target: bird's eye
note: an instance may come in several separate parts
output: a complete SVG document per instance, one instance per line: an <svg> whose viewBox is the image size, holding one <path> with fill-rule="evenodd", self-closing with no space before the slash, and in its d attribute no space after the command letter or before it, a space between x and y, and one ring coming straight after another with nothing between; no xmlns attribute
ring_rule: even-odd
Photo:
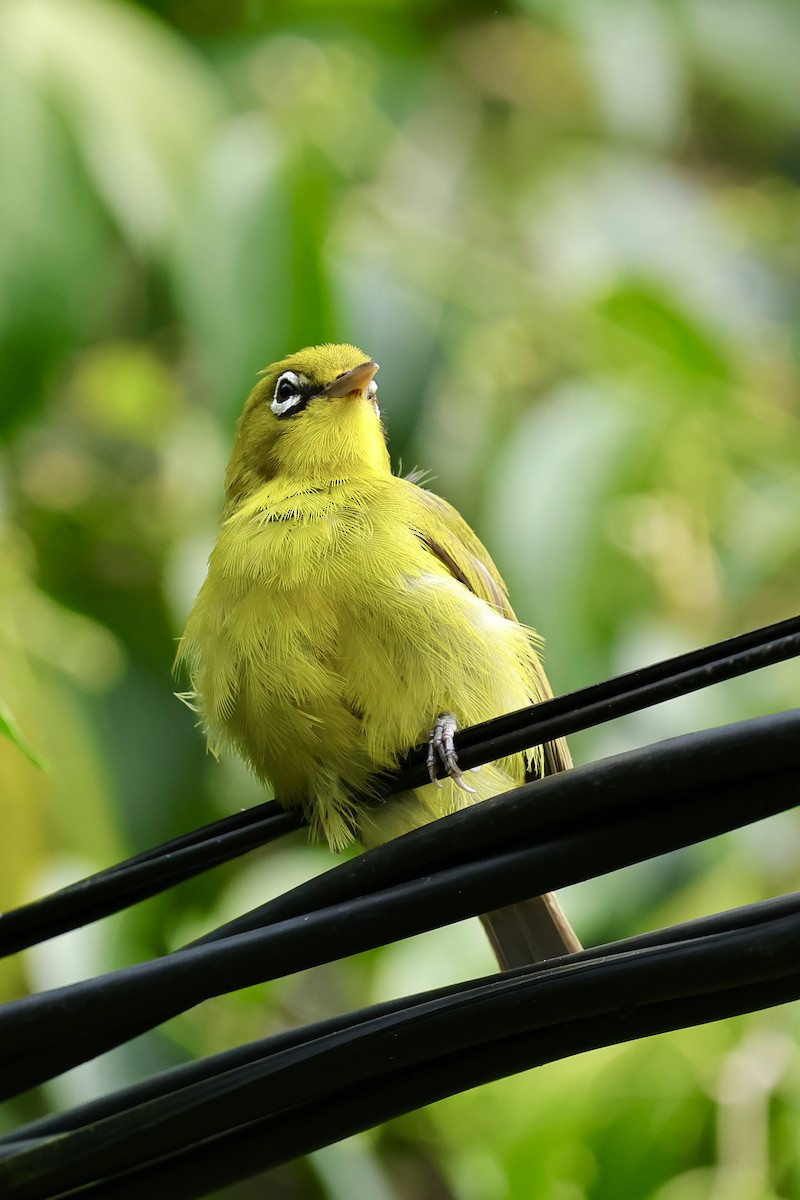
<svg viewBox="0 0 800 1200"><path fill-rule="evenodd" d="M308 399L307 391L308 379L304 376L291 371L286 371L277 379L271 404L272 411L279 417L284 417L304 408Z"/></svg>

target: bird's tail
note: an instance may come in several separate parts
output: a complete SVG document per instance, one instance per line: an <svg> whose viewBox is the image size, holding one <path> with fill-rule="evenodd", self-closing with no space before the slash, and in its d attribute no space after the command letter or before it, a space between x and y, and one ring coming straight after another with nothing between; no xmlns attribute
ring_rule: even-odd
<svg viewBox="0 0 800 1200"><path fill-rule="evenodd" d="M505 970L579 951L583 948L563 911L555 894L549 893L482 915L481 920L501 969Z"/></svg>

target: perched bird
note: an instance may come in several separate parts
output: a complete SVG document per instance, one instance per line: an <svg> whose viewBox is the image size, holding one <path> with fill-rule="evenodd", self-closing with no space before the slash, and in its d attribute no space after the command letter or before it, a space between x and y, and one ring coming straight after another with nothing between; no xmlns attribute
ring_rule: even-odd
<svg viewBox="0 0 800 1200"><path fill-rule="evenodd" d="M447 813L522 784L526 777L565 769L572 764L563 740L489 764L466 779L459 769L452 738L456 730L527 705L551 695L538 655L539 639L516 620L499 573L480 540L452 506L411 480L392 475L377 397L377 364L352 345L324 345L305 349L267 367L245 404L226 476L226 501L208 573L191 613L177 655L189 664L195 704L214 751L233 746L261 779L271 784L282 806L300 806L313 829L336 851L357 838L368 849ZM483 919L501 966L518 965L581 948L553 895L498 910ZM431 783L374 806L359 800L381 772L393 768L410 749L428 740Z"/></svg>

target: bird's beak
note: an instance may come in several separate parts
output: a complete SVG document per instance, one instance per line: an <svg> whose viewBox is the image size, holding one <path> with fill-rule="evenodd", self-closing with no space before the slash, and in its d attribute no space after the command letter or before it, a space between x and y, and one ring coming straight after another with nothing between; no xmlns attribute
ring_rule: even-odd
<svg viewBox="0 0 800 1200"><path fill-rule="evenodd" d="M341 397L354 393L363 393L379 369L378 363L372 361L364 363L341 375L321 391L320 395L332 398Z"/></svg>

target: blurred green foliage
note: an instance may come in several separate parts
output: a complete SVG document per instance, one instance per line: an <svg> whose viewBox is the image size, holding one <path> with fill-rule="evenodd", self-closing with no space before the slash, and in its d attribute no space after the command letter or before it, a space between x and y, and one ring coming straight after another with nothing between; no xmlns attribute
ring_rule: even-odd
<svg viewBox="0 0 800 1200"><path fill-rule="evenodd" d="M170 676L174 648L213 538L233 421L258 369L283 353L323 339L355 340L381 363L381 395L396 461L424 466L484 536L508 579L517 610L546 634L552 680L559 691L795 612L800 578L800 422L798 418L800 9L786 0L507 0L502 4L352 0L166 0L138 7L109 0L0 1L0 690L2 726L49 763L41 772L8 737L0 737L0 903L5 907L261 797L239 765L210 759ZM764 1200L800 1198L798 1014L788 1008L581 1057L456 1097L275 1173L267 1186L275 1197L443 1200ZM169 1063L335 1011L493 969L476 922L204 1005L151 1036L5 1108L4 1124L79 1100ZM564 901L586 941L593 941L769 896L797 885L800 826L787 817L571 891ZM152 955L330 865L330 855L298 838L1 967L3 998ZM796 703L796 667L791 664L574 739L578 758ZM236 1200L264 1195L262 1180L226 1192Z"/></svg>

